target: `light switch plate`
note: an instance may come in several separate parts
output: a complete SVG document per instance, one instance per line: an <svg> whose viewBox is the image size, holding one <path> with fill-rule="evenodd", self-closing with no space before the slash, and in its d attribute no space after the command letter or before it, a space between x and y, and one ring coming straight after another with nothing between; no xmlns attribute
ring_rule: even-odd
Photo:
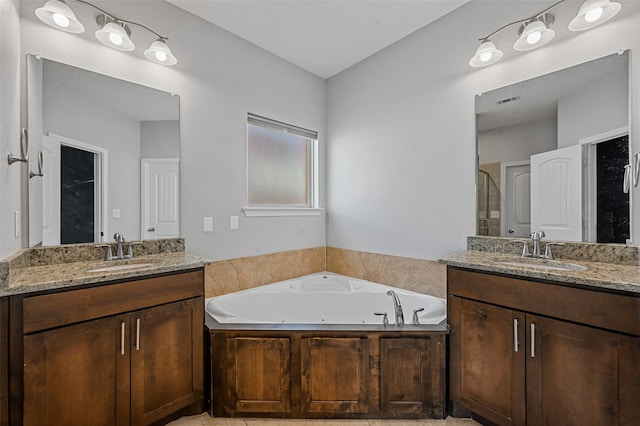
<svg viewBox="0 0 640 426"><path fill-rule="evenodd" d="M490 218L492 219L496 219L500 218L500 211L491 211L490 214Z"/></svg>
<svg viewBox="0 0 640 426"><path fill-rule="evenodd" d="M121 210L119 209L114 209L116 208L112 209L112 217L115 218L120 218L121 216Z"/></svg>
<svg viewBox="0 0 640 426"><path fill-rule="evenodd" d="M21 221L20 212L18 211L14 211L13 215L14 223L14 234L15 238L19 238L21 234Z"/></svg>
<svg viewBox="0 0 640 426"><path fill-rule="evenodd" d="M204 217L203 220L203 232L213 232L213 217Z"/></svg>
<svg viewBox="0 0 640 426"><path fill-rule="evenodd" d="M239 229L239 227L238 216L230 216L230 230L235 230Z"/></svg>

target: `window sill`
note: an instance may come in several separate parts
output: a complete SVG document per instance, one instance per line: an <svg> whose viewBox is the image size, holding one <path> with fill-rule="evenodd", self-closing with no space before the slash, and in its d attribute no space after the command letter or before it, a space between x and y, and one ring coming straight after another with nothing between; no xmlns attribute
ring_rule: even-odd
<svg viewBox="0 0 640 426"><path fill-rule="evenodd" d="M275 217L308 216L319 216L324 212L324 208L310 208L302 207L298 208L278 207L244 207L243 211L246 217Z"/></svg>

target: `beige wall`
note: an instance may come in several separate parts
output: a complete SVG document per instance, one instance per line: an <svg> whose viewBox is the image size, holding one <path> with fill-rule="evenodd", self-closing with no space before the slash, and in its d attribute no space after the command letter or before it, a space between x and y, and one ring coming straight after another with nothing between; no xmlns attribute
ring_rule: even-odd
<svg viewBox="0 0 640 426"><path fill-rule="evenodd" d="M327 271L441 297L446 296L446 266L433 261L354 251L329 247L307 249L213 262L205 267L205 296L209 297L238 291L318 272Z"/></svg>

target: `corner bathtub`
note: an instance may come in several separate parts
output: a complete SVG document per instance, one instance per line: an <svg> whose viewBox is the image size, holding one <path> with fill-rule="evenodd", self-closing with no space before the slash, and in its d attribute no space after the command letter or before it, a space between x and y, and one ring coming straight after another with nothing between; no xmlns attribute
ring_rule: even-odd
<svg viewBox="0 0 640 426"><path fill-rule="evenodd" d="M446 303L444 299L392 287L367 281L325 272L288 280L247 290L206 299L205 311L221 324L382 324L382 317L374 315L375 312L387 313L390 326L395 324L394 306L392 297L386 294L389 289L395 291L399 298L404 312L405 325L411 325L414 310L425 309L418 313L419 325L438 324L446 320Z"/></svg>
<svg viewBox="0 0 640 426"><path fill-rule="evenodd" d="M446 340L448 332L445 301L438 298L330 273L320 273L208 299L205 304L208 354L208 412L215 417L240 417L396 419L445 418ZM395 325L393 298L385 293L391 289L395 291L403 307L405 318L405 326ZM373 312L387 312L390 325L384 326L380 317ZM418 325L411 324L413 311L421 308Z"/></svg>

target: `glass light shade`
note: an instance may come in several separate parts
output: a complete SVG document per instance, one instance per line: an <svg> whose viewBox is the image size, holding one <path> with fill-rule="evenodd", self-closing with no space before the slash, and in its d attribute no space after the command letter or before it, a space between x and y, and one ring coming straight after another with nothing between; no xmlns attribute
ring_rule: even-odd
<svg viewBox="0 0 640 426"><path fill-rule="evenodd" d="M50 0L41 7L35 10L35 14L41 21L54 28L71 33L80 33L84 32L84 26L78 20L76 16L69 6L60 0Z"/></svg>
<svg viewBox="0 0 640 426"><path fill-rule="evenodd" d="M160 39L153 42L148 49L145 50L144 54L146 58L156 63L167 65L175 65L177 62L177 58L173 54L171 50L167 44L161 39Z"/></svg>
<svg viewBox="0 0 640 426"><path fill-rule="evenodd" d="M553 39L555 32L547 27L541 20L535 20L528 23L525 27L517 41L514 44L514 49L518 51L528 51L544 45Z"/></svg>
<svg viewBox="0 0 640 426"><path fill-rule="evenodd" d="M573 18L569 24L568 29L571 31L581 31L589 29L601 24L607 21L616 15L621 9L621 4L616 2L612 2L608 0L586 0L581 6L576 17Z"/></svg>
<svg viewBox="0 0 640 426"><path fill-rule="evenodd" d="M135 46L122 26L114 22L108 22L100 29L95 32L96 38L104 44L115 49L123 51L130 51L134 50Z"/></svg>
<svg viewBox="0 0 640 426"><path fill-rule="evenodd" d="M485 40L478 48L475 54L468 63L472 67L482 67L490 65L499 61L503 56L503 52L496 48L495 44L488 40Z"/></svg>

